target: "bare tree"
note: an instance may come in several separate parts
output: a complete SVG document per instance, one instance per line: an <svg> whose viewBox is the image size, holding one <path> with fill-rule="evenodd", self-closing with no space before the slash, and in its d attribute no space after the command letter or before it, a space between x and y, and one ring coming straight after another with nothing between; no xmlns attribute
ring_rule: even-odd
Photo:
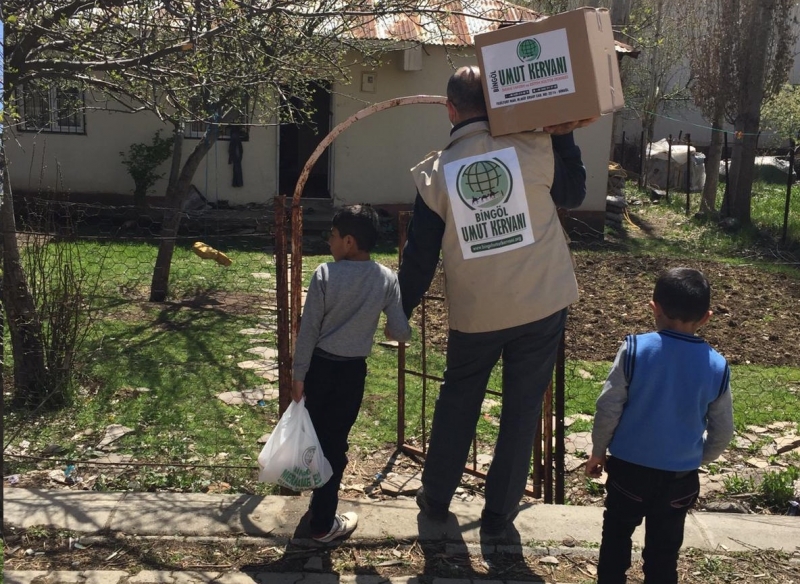
<svg viewBox="0 0 800 584"><path fill-rule="evenodd" d="M723 148L723 123L732 106L735 90L729 80L732 73L732 52L728 40L730 31L734 30L739 0L708 0L689 5L686 16L687 32L689 36L688 53L692 77L690 88L695 103L712 126L712 130L709 151L706 161L706 179L700 205L701 212L707 215L715 215L720 162Z"/></svg>
<svg viewBox="0 0 800 584"><path fill-rule="evenodd" d="M114 101L115 106L130 112L151 111L172 128L175 142L160 246L151 289L151 301L163 300L167 294L170 263L180 220L180 207L200 163L216 141L220 128L247 109L258 118L252 121L308 119L308 96L315 81L348 83L353 54L370 64L388 47L383 43L365 41L359 32L370 28L376 18L413 14L423 35L462 38L463 30L453 28L452 13L465 9L466 3L429 3L412 0L326 0L271 3L260 0L36 0L8 0L1 6L5 35L5 70L3 122L5 140L19 121L17 102L30 88L54 86L93 91ZM16 246L13 202L4 151L0 151L0 170L5 188L0 209L3 230L4 304L13 338L16 391L35 395L37 380L44 378L42 330ZM183 162L183 127L192 122L207 124L205 134ZM486 20L504 21L496 12L476 1L471 14L486 13Z"/></svg>
<svg viewBox="0 0 800 584"><path fill-rule="evenodd" d="M723 213L738 220L743 224L751 223L751 196L761 108L765 100L777 93L787 77L792 60L791 49L795 40L792 24L791 12L795 3L791 0L737 0L740 6L734 14L738 17L726 32L726 38L731 49L731 66L733 74L720 82L729 84L732 79L736 90L735 95L729 103L729 114L733 120L735 134L731 156L731 170L726 180L730 181L727 200L723 204Z"/></svg>

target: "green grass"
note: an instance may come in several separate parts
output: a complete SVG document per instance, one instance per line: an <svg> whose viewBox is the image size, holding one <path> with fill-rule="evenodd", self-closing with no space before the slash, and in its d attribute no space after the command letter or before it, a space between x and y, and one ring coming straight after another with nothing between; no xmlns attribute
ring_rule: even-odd
<svg viewBox="0 0 800 584"><path fill-rule="evenodd" d="M228 253L234 262L228 269L193 255L189 242L176 248L171 274L171 300L207 298L195 306L176 302L154 304L146 303L157 249L155 243L76 243L87 279L97 278L101 286L90 296L96 319L82 351L83 361L70 407L30 418L6 412L5 438L17 446L23 439L31 442L30 453L36 454L49 443L65 447L64 459L89 460L106 426L113 422L135 430L115 443L118 454L132 454L140 462L196 464L198 468L148 467L100 477L96 488L202 490L214 481L229 481L233 490L268 493L268 487L256 483L253 468L260 447L255 440L276 425L278 414L275 401L261 406L228 406L215 397L223 391L248 389L266 382L235 363L256 357L248 352L252 339L237 331L264 323L267 311L260 306L268 288L274 289L274 259L259 249L259 242L204 241ZM755 230L728 235L709 224L699 224L682 216L676 200L672 205L636 208L644 219L680 222L667 238L635 237L622 242L628 252L720 258L724 261L742 261L761 237ZM732 378L736 427L741 430L748 424L765 425L775 421L800 420L800 367L734 366ZM351 434L351 444L370 453L397 442L397 351L376 345L368 361L367 389L361 414ZM566 415L592 414L611 362L569 361L566 366ZM406 376L405 437L420 446L423 433L428 435L439 382L428 381L423 413L421 379ZM483 413L477 427L478 443L485 449L496 439L500 397L486 396L498 402ZM407 354L407 368L419 371L422 365L418 330ZM428 372L441 377L445 356L429 347L426 355ZM332 260L328 255L304 257L303 268L305 283L319 263ZM387 245L372 257L378 261L396 266L397 250ZM581 419L568 428L568 433L590 431L591 423ZM35 468L37 464L11 461L15 473ZM488 387L498 389L500 385L500 367L493 373ZM235 309L223 302L238 295L245 301ZM274 334L268 334L260 344L275 347ZM253 278L255 272L271 273L269 280ZM777 199L779 193L767 192L763 199ZM58 468L61 463L46 463L42 468ZM6 360L6 375L11 376L11 362ZM383 340L380 324L375 341Z"/></svg>
<svg viewBox="0 0 800 584"><path fill-rule="evenodd" d="M714 259L733 263L765 258L764 267L775 269L774 256L760 258L764 248L774 248L782 239L786 186L762 182L753 184L751 213L753 225L731 232L722 230L713 222L707 222L693 218L700 208L701 193L691 193L690 198L690 214L685 213L686 197L685 193L671 191L670 202L663 201L657 205L647 204L629 207L629 213L636 218L632 221L640 228L635 237L625 238L624 245L627 250L637 254L668 255L679 257ZM800 247L800 185L795 185L792 192L786 243L784 249L797 251ZM671 228L669 237L657 236L649 237L649 228L654 221L667 222ZM722 204L724 193L724 184L718 188L717 209ZM647 193L631 191L633 195L644 201L649 201ZM628 223L627 230L637 230Z"/></svg>

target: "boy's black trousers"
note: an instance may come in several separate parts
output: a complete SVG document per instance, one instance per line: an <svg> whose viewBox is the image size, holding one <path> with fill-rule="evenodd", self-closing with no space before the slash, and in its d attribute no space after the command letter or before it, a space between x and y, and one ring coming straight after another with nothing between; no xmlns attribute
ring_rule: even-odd
<svg viewBox="0 0 800 584"><path fill-rule="evenodd" d="M314 491L310 507L311 515L310 526L312 534L325 534L331 529L338 505L338 492L341 480L348 461L347 455L349 432L356 420L363 397L367 369L365 359L333 360L314 355L305 378L305 403L324 454L332 466L333 474L329 481Z"/></svg>
<svg viewBox="0 0 800 584"><path fill-rule="evenodd" d="M674 584L678 583L677 562L680 548L683 541L685 519L688 512L697 499L699 492L699 480L698 471L673 472L644 467L611 456L606 463L607 472L605 510L598 568L598 584L625 584L626 572L631 563L632 534L645 518L645 545L643 551L643 568L646 584Z"/></svg>

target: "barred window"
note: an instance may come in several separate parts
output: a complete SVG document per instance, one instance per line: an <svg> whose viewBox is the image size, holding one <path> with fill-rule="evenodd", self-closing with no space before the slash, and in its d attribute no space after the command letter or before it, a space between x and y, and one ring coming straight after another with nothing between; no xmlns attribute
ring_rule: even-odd
<svg viewBox="0 0 800 584"><path fill-rule="evenodd" d="M239 104L234 115L227 115L228 119L225 123L218 126L218 140L230 140L231 130L234 126L241 130L241 139L245 141L249 141L249 125L250 121L249 110L249 99L245 96ZM213 110L213 106L210 107L211 112L206 120L193 121L186 124L185 129L185 137L200 139L204 136L208 125L217 121L218 116Z"/></svg>
<svg viewBox="0 0 800 584"><path fill-rule="evenodd" d="M20 110L22 122L22 129L27 131L80 134L85 134L84 95L82 90L75 88L45 87L33 85L26 85L22 90L21 106Z"/></svg>

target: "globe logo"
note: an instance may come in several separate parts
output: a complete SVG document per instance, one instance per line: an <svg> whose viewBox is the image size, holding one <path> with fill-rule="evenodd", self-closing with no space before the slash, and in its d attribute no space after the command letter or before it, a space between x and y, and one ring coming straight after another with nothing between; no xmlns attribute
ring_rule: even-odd
<svg viewBox="0 0 800 584"><path fill-rule="evenodd" d="M476 161L463 167L459 172L457 180L457 190L462 201L472 210L476 208L490 208L507 201L511 193L512 187L511 175L507 167L498 159Z"/></svg>
<svg viewBox="0 0 800 584"><path fill-rule="evenodd" d="M529 62L537 60L541 54L541 48L540 44L536 39L528 38L519 42L517 46L517 57L523 62Z"/></svg>

